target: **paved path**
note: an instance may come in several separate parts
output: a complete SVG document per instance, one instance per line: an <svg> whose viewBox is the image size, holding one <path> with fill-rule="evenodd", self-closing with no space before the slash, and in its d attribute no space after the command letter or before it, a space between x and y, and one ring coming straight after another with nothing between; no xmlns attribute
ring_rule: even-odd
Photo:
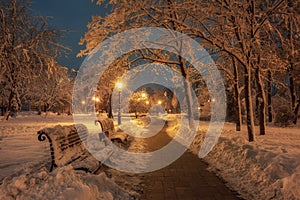
<svg viewBox="0 0 300 200"><path fill-rule="evenodd" d="M144 193L141 199L154 200L166 199L175 200L194 200L192 199L211 200L216 199L229 200L238 199L234 193L227 188L221 180L212 173L206 170L207 165L196 156L190 152L186 152L176 161L167 167L157 171L145 174L144 175Z"/></svg>
<svg viewBox="0 0 300 200"><path fill-rule="evenodd" d="M177 200L191 200L195 199L208 200L218 199L223 200L228 200L239 199L236 194L227 188L224 183L214 174L208 171L207 170L207 164L205 163L195 155L188 151L187 151L176 161L170 165L157 171L148 173L142 174L144 184L143 194L141 199L150 200L160 200L164 199ZM144 152L148 152L156 150L167 144L171 139L166 132L165 127L161 132L151 138L141 139L133 143L143 143Z"/></svg>

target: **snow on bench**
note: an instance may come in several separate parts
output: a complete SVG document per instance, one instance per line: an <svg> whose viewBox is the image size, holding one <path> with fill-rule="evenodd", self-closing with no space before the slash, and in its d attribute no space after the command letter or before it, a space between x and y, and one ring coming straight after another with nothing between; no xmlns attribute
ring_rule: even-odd
<svg viewBox="0 0 300 200"><path fill-rule="evenodd" d="M102 133L100 133L99 138L103 138L104 137L103 132L113 143L115 141L119 143L126 143L128 138L128 135L122 132L115 132L114 126L114 122L113 119L107 118L104 119L96 120L95 123L96 124L100 125L102 130L103 133Z"/></svg>
<svg viewBox="0 0 300 200"><path fill-rule="evenodd" d="M38 140L43 141L48 140L50 147L51 160L50 172L57 167L61 167L67 165L72 165L75 170L83 170L87 172L95 173L100 167L101 163L97 160L88 152L84 146L83 142L86 142L88 135L88 130L84 125L80 124L81 125L76 125L64 126L58 125L52 128L45 128L39 131L38 132Z"/></svg>
<svg viewBox="0 0 300 200"><path fill-rule="evenodd" d="M95 120L95 124L100 125L100 126L102 130L102 134L103 132L106 136L106 137L110 138L111 135L113 135L115 130L114 129L114 123L113 119L108 118L104 118L106 119Z"/></svg>

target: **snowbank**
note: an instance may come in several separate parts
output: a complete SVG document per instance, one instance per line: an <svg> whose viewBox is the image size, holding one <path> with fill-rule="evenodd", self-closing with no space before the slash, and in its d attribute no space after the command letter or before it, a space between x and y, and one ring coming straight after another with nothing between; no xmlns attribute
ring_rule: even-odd
<svg viewBox="0 0 300 200"><path fill-rule="evenodd" d="M247 141L247 135L246 131L238 132L234 131L234 124L226 124L224 130L215 147L204 160L209 164L211 170L228 182L228 186L235 190L245 199L300 199L300 128L278 128L268 127L266 136L257 136L256 141L251 143ZM208 127L208 123L206 124L201 122L198 135L191 146L192 151L197 154L204 137L206 131Z"/></svg>
<svg viewBox="0 0 300 200"><path fill-rule="evenodd" d="M139 190L141 180L122 173L111 170L109 178L103 173L98 175L88 174L84 172L71 170L71 166L57 168L49 174L48 170L50 163L49 143L37 141L37 131L47 127L53 127L57 125L70 125L74 123L72 116L50 115L46 118L37 115L33 113L25 113L6 121L0 121L0 190L0 199L86 199L131 199L140 195L134 191Z"/></svg>
<svg viewBox="0 0 300 200"><path fill-rule="evenodd" d="M44 168L36 172L31 172L29 169L26 173L16 177L10 178L5 178L0 188L0 199L6 200L13 199L78 199L78 200L82 199L86 200L91 199L102 199L106 200L115 199L130 199L129 195L123 191L103 173L96 175L88 174L84 172L74 170L69 166L58 168L51 173L50 173Z"/></svg>
<svg viewBox="0 0 300 200"><path fill-rule="evenodd" d="M105 174L94 175L72 170L68 167L59 168L50 173L44 168L40 169L36 167L49 160L49 146L37 140L37 131L43 128L59 124L68 125L74 123L71 116L51 116L44 118L37 116L28 116L24 116L11 119L7 122L0 122L0 155L1 161L0 166L1 174L0 179L4 178L0 187L0 199L114 199L127 199L131 196L137 196L134 191L140 191L140 179L111 169L112 178L107 178ZM281 128L267 127L267 134L263 136L257 136L255 142L249 143L247 139L246 126L242 132L236 132L234 125L229 123L224 126L223 132L216 145L204 160L209 164L209 168L225 180L230 188L235 189L244 199L300 199L300 127ZM208 128L209 122L200 122L199 132L191 146L192 151L197 154ZM167 132L173 138L180 126L176 121L180 121L176 115L168 115L168 120L175 121L170 123ZM138 152L143 149L144 143L134 143L130 148ZM146 117L138 120L141 125L148 124L150 120Z"/></svg>

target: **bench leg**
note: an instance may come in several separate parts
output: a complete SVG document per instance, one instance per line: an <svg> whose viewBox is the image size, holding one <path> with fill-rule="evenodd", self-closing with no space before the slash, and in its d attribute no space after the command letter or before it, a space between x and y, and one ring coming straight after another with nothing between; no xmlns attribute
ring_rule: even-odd
<svg viewBox="0 0 300 200"><path fill-rule="evenodd" d="M48 139L50 148L51 156L51 165L49 170L51 173L53 169L57 167L57 166L55 162L54 149L53 147L51 138L44 132L38 132L39 136L38 134L38 140L41 141L46 141L44 140Z"/></svg>

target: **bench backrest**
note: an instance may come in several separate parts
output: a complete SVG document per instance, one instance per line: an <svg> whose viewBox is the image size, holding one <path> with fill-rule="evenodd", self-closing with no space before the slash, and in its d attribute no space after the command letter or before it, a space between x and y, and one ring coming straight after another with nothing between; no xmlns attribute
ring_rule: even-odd
<svg viewBox="0 0 300 200"><path fill-rule="evenodd" d="M100 124L102 131L103 132L105 133L107 137L109 137L114 134L114 123L113 119L107 118L103 119L98 120L98 121Z"/></svg>
<svg viewBox="0 0 300 200"><path fill-rule="evenodd" d="M85 142L88 136L87 128L83 125L76 125L64 126L58 125L52 128L46 128L38 131L40 141L43 141L42 136L47 137L50 143L50 148L51 154L56 166L63 166L68 164L80 157L86 151L84 146L82 142Z"/></svg>

